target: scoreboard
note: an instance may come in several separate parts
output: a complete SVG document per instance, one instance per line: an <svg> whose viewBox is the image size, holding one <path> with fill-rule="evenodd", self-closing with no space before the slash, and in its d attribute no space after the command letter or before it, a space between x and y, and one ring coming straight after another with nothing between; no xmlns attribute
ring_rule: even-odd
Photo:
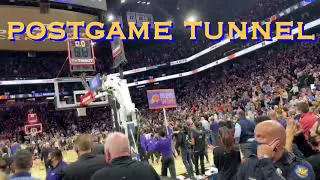
<svg viewBox="0 0 320 180"><path fill-rule="evenodd" d="M92 42L90 39L84 38L80 38L82 39L68 39L68 49L70 69L71 72L78 72L91 71L95 71L95 59Z"/></svg>
<svg viewBox="0 0 320 180"><path fill-rule="evenodd" d="M124 46L123 45L123 41L118 37L114 37L113 41L111 41L112 54L114 62L113 64L113 68L116 68L122 65L124 65L128 62L125 56Z"/></svg>

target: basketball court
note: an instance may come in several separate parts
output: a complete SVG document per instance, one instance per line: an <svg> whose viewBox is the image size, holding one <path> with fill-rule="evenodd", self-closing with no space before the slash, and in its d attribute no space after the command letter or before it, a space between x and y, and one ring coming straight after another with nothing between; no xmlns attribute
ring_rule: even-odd
<svg viewBox="0 0 320 180"><path fill-rule="evenodd" d="M44 165L43 165L39 159L38 159L34 161L34 162L32 170L32 174L33 176L41 179L41 180L45 180L46 174ZM186 170L182 161L181 156L177 156L179 157L175 158L175 164L177 175L185 174L186 172ZM70 151L63 152L64 162L65 160L68 164L69 163L76 161L77 157L76 153L75 152L70 150ZM154 164L150 164L154 167L158 174L162 173L161 172L161 162L158 163L154 162ZM213 158L212 153L208 153L210 163L205 163L206 168L211 167L213 164Z"/></svg>

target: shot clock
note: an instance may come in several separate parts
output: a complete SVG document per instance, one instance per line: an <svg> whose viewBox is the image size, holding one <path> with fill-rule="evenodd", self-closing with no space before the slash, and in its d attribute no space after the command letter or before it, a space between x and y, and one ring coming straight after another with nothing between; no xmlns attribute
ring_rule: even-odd
<svg viewBox="0 0 320 180"><path fill-rule="evenodd" d="M92 42L90 39L84 38L80 38L82 39L68 39L68 55L70 67L70 71L73 72L78 72L95 71L95 59Z"/></svg>

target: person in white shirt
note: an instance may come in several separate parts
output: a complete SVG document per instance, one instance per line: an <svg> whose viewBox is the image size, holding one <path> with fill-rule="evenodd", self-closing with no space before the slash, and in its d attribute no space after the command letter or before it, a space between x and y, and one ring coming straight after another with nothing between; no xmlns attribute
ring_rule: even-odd
<svg viewBox="0 0 320 180"><path fill-rule="evenodd" d="M291 106L295 106L299 101L296 97L297 96L293 96L289 103Z"/></svg>
<svg viewBox="0 0 320 180"><path fill-rule="evenodd" d="M295 96L299 93L299 89L297 85L298 84L293 84L293 86L291 90L289 91L292 92Z"/></svg>
<svg viewBox="0 0 320 180"><path fill-rule="evenodd" d="M210 130L210 126L208 121L203 117L201 117L201 121L200 121L202 125L202 127L206 130Z"/></svg>

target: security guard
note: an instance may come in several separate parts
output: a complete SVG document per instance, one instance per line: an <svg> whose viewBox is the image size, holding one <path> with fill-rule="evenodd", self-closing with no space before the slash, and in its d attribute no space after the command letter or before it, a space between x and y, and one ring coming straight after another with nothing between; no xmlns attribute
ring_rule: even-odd
<svg viewBox="0 0 320 180"><path fill-rule="evenodd" d="M110 133L107 138L105 142L105 157L106 161L111 164L109 166L98 171L91 177L91 180L145 180L143 179L150 180L160 180L160 178L154 169L148 164L140 161L132 160L130 153L129 140L124 134L116 132L117 133Z"/></svg>
<svg viewBox="0 0 320 180"><path fill-rule="evenodd" d="M237 180L264 180L266 179L279 180L283 179L288 180L315 180L315 175L311 165L306 161L302 159L297 158L294 154L285 150L286 134L285 130L281 124L273 120L268 120L270 121L265 121L258 124L255 129L255 137L258 145L257 150L257 156L251 156L246 162L241 165L237 175Z"/></svg>
<svg viewBox="0 0 320 180"><path fill-rule="evenodd" d="M67 166L67 162L66 164L63 160L63 156L61 150L57 149L50 152L48 162L50 163L48 163L50 167L47 172L46 179L47 180L61 180L63 176L64 170Z"/></svg>

